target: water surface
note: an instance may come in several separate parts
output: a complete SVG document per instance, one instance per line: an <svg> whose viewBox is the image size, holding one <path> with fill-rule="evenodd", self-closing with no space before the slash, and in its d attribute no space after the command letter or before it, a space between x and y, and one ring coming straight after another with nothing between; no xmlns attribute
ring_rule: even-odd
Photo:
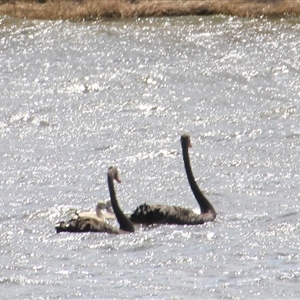
<svg viewBox="0 0 300 300"><path fill-rule="evenodd" d="M300 19L257 19L253 20L216 16L210 17L156 18L124 20L103 20L83 23L19 20L4 17L0 18L0 155L1 159L0 178L0 219L1 239L0 274L1 299L87 298L114 299L260 299L273 298L296 299L300 298L299 216L300 124L300 55ZM190 151L192 165L197 182L216 209L218 216L214 222L200 226L164 226L146 229L138 228L134 234L115 236L104 234L55 234L54 225L58 220L67 220L75 209L93 209L97 201L107 199L106 171L109 165L117 165L123 183L117 186L117 194L124 211L129 212L143 202L173 204L200 210L189 189L183 166L179 138L185 130L191 134L193 147Z"/></svg>

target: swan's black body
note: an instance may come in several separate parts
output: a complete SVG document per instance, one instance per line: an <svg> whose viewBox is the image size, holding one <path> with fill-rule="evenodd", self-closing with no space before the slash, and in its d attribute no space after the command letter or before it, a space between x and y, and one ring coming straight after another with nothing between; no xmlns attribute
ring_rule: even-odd
<svg viewBox="0 0 300 300"><path fill-rule="evenodd" d="M111 201L112 206L117 219L120 225L120 229L115 228L106 222L97 218L83 217L78 216L77 218L74 218L66 222L62 221L55 225L57 233L62 232L104 232L118 234L122 232L134 232L134 228L132 224L128 218L124 214L119 205L117 200L113 182L114 178L117 182L120 182L117 169L114 167L109 167L107 174L108 184Z"/></svg>
<svg viewBox="0 0 300 300"><path fill-rule="evenodd" d="M194 195L201 209L201 213L197 214L190 209L184 208L178 206L160 205L153 205L143 204L136 208L136 210L131 214L130 219L133 223L154 224L170 224L191 225L204 224L202 223L213 221L216 217L216 213L212 205L200 190L196 182L191 168L189 154L187 149L191 146L190 141L190 134L183 134L181 137L181 141L183 157L184 164L189 184Z"/></svg>

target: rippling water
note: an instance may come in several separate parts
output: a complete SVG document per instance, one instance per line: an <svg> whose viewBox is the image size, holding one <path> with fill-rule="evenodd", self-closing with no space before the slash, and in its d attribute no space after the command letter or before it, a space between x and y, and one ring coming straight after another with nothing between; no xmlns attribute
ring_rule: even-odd
<svg viewBox="0 0 300 300"><path fill-rule="evenodd" d="M0 155L1 159L0 180L0 218L1 240L0 275L1 299L87 298L124 299L184 299L217 298L227 299L272 298L299 299L300 259L299 255L300 141L300 55L300 19L260 19L250 20L217 16L120 20L105 20L83 23L18 20L4 17L0 21ZM58 220L67 220L74 209L93 209L97 201L108 198L106 171L110 164L118 166L123 183L117 187L118 200L127 213L143 202L173 204L198 209L187 182L183 167L179 138L183 131L191 132L193 147L190 152L193 170L199 185L213 204L218 214L216 221L202 226L163 226L147 229L140 228L133 234L114 236L103 234L55 234L54 225Z"/></svg>

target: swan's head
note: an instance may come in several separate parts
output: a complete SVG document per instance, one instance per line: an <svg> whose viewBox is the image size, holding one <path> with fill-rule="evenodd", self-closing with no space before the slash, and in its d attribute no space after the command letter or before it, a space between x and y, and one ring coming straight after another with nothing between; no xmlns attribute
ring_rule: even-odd
<svg viewBox="0 0 300 300"><path fill-rule="evenodd" d="M98 218L103 219L104 219L104 215L102 211L103 210L106 208L106 204L102 202L98 202L96 206L96 214Z"/></svg>
<svg viewBox="0 0 300 300"><path fill-rule="evenodd" d="M106 203L100 202L98 202L96 206L96 211L100 211L106 209Z"/></svg>
<svg viewBox="0 0 300 300"><path fill-rule="evenodd" d="M119 183L121 183L121 180L119 178L118 171L116 167L110 166L108 169L108 176L109 176L115 180Z"/></svg>
<svg viewBox="0 0 300 300"><path fill-rule="evenodd" d="M191 138L189 134L187 133L185 133L181 135L181 141L182 147L187 148L191 148L192 146L191 142Z"/></svg>
<svg viewBox="0 0 300 300"><path fill-rule="evenodd" d="M98 202L96 206L96 213L97 217L103 220L108 219L113 219L115 218L114 213L111 209L110 207L112 206L111 203L111 201L106 201L108 202Z"/></svg>

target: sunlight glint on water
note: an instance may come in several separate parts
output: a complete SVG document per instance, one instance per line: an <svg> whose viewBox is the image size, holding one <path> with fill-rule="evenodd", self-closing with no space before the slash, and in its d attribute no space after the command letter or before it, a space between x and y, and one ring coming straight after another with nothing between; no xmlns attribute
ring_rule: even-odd
<svg viewBox="0 0 300 300"><path fill-rule="evenodd" d="M120 20L103 20L83 23L17 20L4 17L0 21L1 68L0 75L0 153L1 159L0 182L0 220L1 236L0 283L3 299L21 298L28 299L45 298L45 290L50 298L155 299L179 299L220 298L224 299L275 298L298 299L300 295L299 283L299 176L300 172L299 133L300 62L298 53L300 24L298 19L242 19L217 16ZM98 201L108 199L106 172L109 165L117 165L123 183L117 186L117 194L121 205L127 213L143 202L180 205L200 211L187 183L182 161L179 137L186 130L192 135L191 162L197 182L219 213L215 222L201 226L166 226L138 229L134 234L117 236L105 234L56 234L54 228L56 221L68 219L75 210L93 209Z"/></svg>

